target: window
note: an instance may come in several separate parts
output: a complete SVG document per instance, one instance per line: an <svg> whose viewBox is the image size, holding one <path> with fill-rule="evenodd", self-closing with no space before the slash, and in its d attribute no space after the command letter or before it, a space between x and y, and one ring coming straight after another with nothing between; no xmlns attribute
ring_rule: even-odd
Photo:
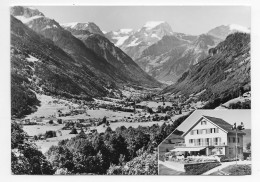
<svg viewBox="0 0 260 182"><path fill-rule="evenodd" d="M231 143L231 138L229 136L228 140L229 138L229 143Z"/></svg>
<svg viewBox="0 0 260 182"><path fill-rule="evenodd" d="M216 129L217 128L211 128L211 133L215 133Z"/></svg>
<svg viewBox="0 0 260 182"><path fill-rule="evenodd" d="M205 129L203 129L202 134L206 134L207 132L207 130Z"/></svg>
<svg viewBox="0 0 260 182"><path fill-rule="evenodd" d="M215 133L219 133L219 128L216 128L215 131Z"/></svg>
<svg viewBox="0 0 260 182"><path fill-rule="evenodd" d="M205 145L208 146L210 145L210 138L206 138L205 141Z"/></svg>
<svg viewBox="0 0 260 182"><path fill-rule="evenodd" d="M236 141L236 138L234 136L233 138L233 143L237 142Z"/></svg>
<svg viewBox="0 0 260 182"><path fill-rule="evenodd" d="M239 140L239 136L237 139L238 144L240 141Z"/></svg>
<svg viewBox="0 0 260 182"><path fill-rule="evenodd" d="M198 129L198 134L202 134L202 130L203 131L201 128L199 131Z"/></svg>
<svg viewBox="0 0 260 182"><path fill-rule="evenodd" d="M217 138L213 138L214 145L220 145L221 143L221 138L219 137L215 137Z"/></svg>
<svg viewBox="0 0 260 182"><path fill-rule="evenodd" d="M202 145L202 140L200 139L198 139L198 144L199 146Z"/></svg>
<svg viewBox="0 0 260 182"><path fill-rule="evenodd" d="M201 125L206 125L207 124L205 120L203 120L202 122L201 120Z"/></svg>

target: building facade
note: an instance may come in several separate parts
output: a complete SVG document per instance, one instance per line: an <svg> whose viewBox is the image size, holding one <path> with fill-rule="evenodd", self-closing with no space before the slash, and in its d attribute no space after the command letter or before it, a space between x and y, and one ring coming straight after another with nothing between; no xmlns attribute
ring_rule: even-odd
<svg viewBox="0 0 260 182"><path fill-rule="evenodd" d="M192 154L209 155L224 155L228 157L235 157L236 153L236 144L237 146L237 152L238 156L243 154L243 135L246 134L241 131L237 130L237 137L236 136L236 130L232 130L232 125L221 119L207 116L202 116L189 130L182 135L184 138L184 143L178 147L176 147L175 151L184 151L189 152L192 156Z"/></svg>

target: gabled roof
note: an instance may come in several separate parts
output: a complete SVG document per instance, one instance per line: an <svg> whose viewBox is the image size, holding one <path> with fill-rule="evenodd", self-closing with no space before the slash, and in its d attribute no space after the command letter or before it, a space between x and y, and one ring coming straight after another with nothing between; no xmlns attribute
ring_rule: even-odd
<svg viewBox="0 0 260 182"><path fill-rule="evenodd" d="M224 130L229 133L231 132L235 132L235 130L232 130L232 128L233 126L227 122L222 119L208 116L203 115L203 117L204 117L212 122ZM236 132L241 133L245 133L239 130Z"/></svg>
<svg viewBox="0 0 260 182"><path fill-rule="evenodd" d="M202 116L189 130L185 132L182 136L184 136L188 133L200 122L202 118L205 118L210 121L210 122L226 132L227 133L235 133L235 130L232 130L232 128L233 126L227 122L222 119L208 116L202 115ZM240 134L246 134L242 131L238 130L237 133Z"/></svg>

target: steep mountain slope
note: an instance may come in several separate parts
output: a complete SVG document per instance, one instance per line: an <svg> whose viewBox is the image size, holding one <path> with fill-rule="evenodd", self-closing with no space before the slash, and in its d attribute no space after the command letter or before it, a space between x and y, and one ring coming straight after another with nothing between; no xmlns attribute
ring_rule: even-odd
<svg viewBox="0 0 260 182"><path fill-rule="evenodd" d="M62 27L70 31L71 30L86 30L90 32L90 33L97 34L104 36L103 32L100 29L95 23L91 22L82 23L76 22L71 22L73 23L69 23L61 24Z"/></svg>
<svg viewBox="0 0 260 182"><path fill-rule="evenodd" d="M251 85L250 70L250 35L243 33L236 33L228 36L223 42L219 43L216 47L209 50L209 54L210 56L203 60L193 66L181 76L176 83L164 89L161 93L172 93L178 95L183 95L187 97L191 94L195 94L205 90L207 90L200 95L200 99L206 101L210 101L206 107L211 108L232 98L237 97L240 93L250 90Z"/></svg>
<svg viewBox="0 0 260 182"><path fill-rule="evenodd" d="M17 17L22 21L30 28L36 32L51 40L58 46L70 55L71 55L73 59L77 62L78 66L83 68L83 65L89 69L98 77L106 81L108 83L105 85L118 85L118 86L129 83L131 84L131 80L126 77L121 70L117 69L101 56L98 55L93 51L85 46L84 43L75 37L70 32L66 30L62 27L54 20L45 17L41 12L41 16L38 15L31 17L21 16L20 12L21 7L12 7L12 14ZM85 25L76 25L75 28L86 27ZM150 82L148 79L147 85L148 87ZM21 8L28 9L27 7L23 7ZM83 30L88 32L89 30ZM141 85L142 83L138 84Z"/></svg>
<svg viewBox="0 0 260 182"><path fill-rule="evenodd" d="M156 42L160 40L163 36L168 35L172 35L173 33L172 29L171 28L167 22L161 21L150 21L152 22L147 22L142 28L134 32L130 31L127 33L126 38L123 42L121 36L120 40L124 43L117 44L119 47L121 49L134 60L139 57L144 49ZM108 39L112 42L116 42L113 40L119 40L118 35L114 36L111 37L111 32L106 34Z"/></svg>
<svg viewBox="0 0 260 182"><path fill-rule="evenodd" d="M116 31L112 31L105 34L105 35L111 42L115 44L115 46L120 47L125 41L126 40L130 37L129 36L133 35L135 31L132 29L120 29Z"/></svg>
<svg viewBox="0 0 260 182"><path fill-rule="evenodd" d="M64 28L68 30L76 37L82 41L86 46L87 47L92 50L98 55L102 57L108 62L116 68L116 69L121 71L122 75L124 75L127 79L133 83L137 84L148 85L160 86L160 83L143 71L130 57L112 43L106 38L105 37L100 35L101 34L93 34L88 32L83 29L82 30L78 29L68 28Z"/></svg>
<svg viewBox="0 0 260 182"><path fill-rule="evenodd" d="M174 83L190 66L197 63L203 59L207 56L208 49L216 45L221 40L212 36L203 34L199 36L185 35L186 34L175 33L174 35L168 36L164 36L161 40L145 49L140 57L136 59L136 62L147 72L151 75L158 80L162 82Z"/></svg>
<svg viewBox="0 0 260 182"><path fill-rule="evenodd" d="M80 65L70 56L51 41L36 33L21 22L12 16L11 17L11 64L12 108L12 115L21 116L33 110L26 106L32 106L38 103L34 92L42 92L46 94L60 95L68 98L72 98L90 99L90 97L101 96L107 93L105 86L107 86L106 80L100 78L85 65ZM23 106L19 106L20 103Z"/></svg>
<svg viewBox="0 0 260 182"><path fill-rule="evenodd" d="M240 25L232 24L228 24L230 25L222 25L212 29L206 34L211 35L218 38L223 39L224 39L230 34L237 32L250 33L250 29L246 27L244 27Z"/></svg>

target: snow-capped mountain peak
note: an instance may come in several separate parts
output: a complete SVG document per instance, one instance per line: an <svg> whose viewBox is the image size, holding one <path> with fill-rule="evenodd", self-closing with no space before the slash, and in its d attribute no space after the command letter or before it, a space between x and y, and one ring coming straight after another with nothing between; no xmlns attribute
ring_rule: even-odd
<svg viewBox="0 0 260 182"><path fill-rule="evenodd" d="M147 22L146 22L144 26L142 27L144 27L148 30L152 29L158 26L158 25L166 23L165 21L149 21Z"/></svg>
<svg viewBox="0 0 260 182"><path fill-rule="evenodd" d="M223 40L230 34L234 33L235 32L239 32L250 33L250 29L246 27L240 25L234 24L231 24L227 25L222 25L214 28L209 31L208 34L214 36Z"/></svg>
<svg viewBox="0 0 260 182"><path fill-rule="evenodd" d="M14 16L23 23L26 24L33 20L40 18L43 18L45 16L41 16L37 15L32 17L18 16Z"/></svg>
<svg viewBox="0 0 260 182"><path fill-rule="evenodd" d="M88 27L89 23L88 22L84 23L76 22L72 22L68 23L64 23L60 25L64 27L72 28L72 29L80 27L82 28L86 27L84 28Z"/></svg>
<svg viewBox="0 0 260 182"><path fill-rule="evenodd" d="M239 25L235 24L231 24L229 25L228 25L230 29L230 30L243 32L248 33L250 33L250 29L246 27Z"/></svg>
<svg viewBox="0 0 260 182"><path fill-rule="evenodd" d="M104 35L102 31L100 29L95 23L91 22L86 22L82 23L78 22L72 22L70 23L65 23L61 24L62 27L66 29L82 30L86 30L90 32L90 33Z"/></svg>
<svg viewBox="0 0 260 182"><path fill-rule="evenodd" d="M130 33L134 30L132 29L119 29L119 31L118 32L126 34Z"/></svg>

